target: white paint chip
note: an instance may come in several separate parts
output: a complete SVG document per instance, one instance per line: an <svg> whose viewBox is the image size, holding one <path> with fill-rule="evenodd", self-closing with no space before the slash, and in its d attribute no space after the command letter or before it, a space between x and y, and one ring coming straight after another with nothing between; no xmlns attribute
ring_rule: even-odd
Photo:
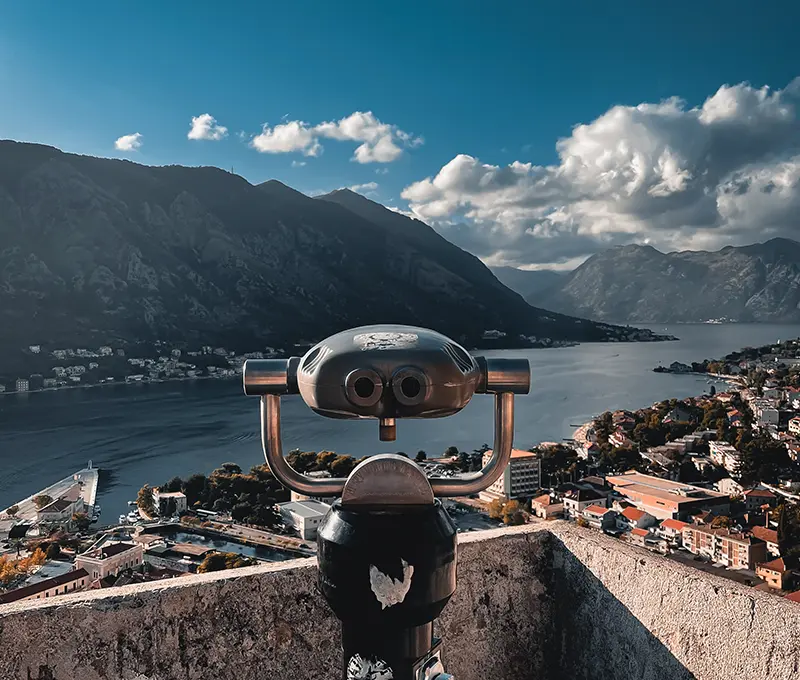
<svg viewBox="0 0 800 680"><path fill-rule="evenodd" d="M411 587L411 580L415 568L404 560L401 560L403 572L403 578L400 580L396 580L380 571L376 566L370 564L370 585L373 592L378 600L381 604L383 609L402 602L405 598Z"/></svg>

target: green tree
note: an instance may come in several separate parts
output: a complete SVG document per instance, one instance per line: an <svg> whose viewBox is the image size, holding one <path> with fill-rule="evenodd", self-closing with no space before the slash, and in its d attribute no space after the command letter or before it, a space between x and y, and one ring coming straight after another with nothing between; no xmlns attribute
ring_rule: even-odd
<svg viewBox="0 0 800 680"><path fill-rule="evenodd" d="M198 573L205 573L250 566L256 563L253 559L232 553L227 553L215 552L206 556L203 561L198 567Z"/></svg>
<svg viewBox="0 0 800 680"><path fill-rule="evenodd" d="M519 525L525 522L521 504L515 500L510 500L503 506L502 517L504 524L509 525Z"/></svg>
<svg viewBox="0 0 800 680"><path fill-rule="evenodd" d="M205 475L199 474L193 474L185 482L183 491L187 498L188 505L194 505L195 502L204 500L207 494L208 480Z"/></svg>
<svg viewBox="0 0 800 680"><path fill-rule="evenodd" d="M139 491L137 497L137 507L146 514L152 516L155 512L155 508L153 496L153 491L149 484L145 484Z"/></svg>
<svg viewBox="0 0 800 680"><path fill-rule="evenodd" d="M356 465L356 463L352 456L338 455L330 465L331 475L335 477L347 477Z"/></svg>
<svg viewBox="0 0 800 680"><path fill-rule="evenodd" d="M459 451L458 447L452 446L450 446L445 450L444 455L447 457L456 457L459 455Z"/></svg>
<svg viewBox="0 0 800 680"><path fill-rule="evenodd" d="M33 501L37 508L41 509L46 506L53 502L52 497L46 494L41 494L34 497Z"/></svg>
<svg viewBox="0 0 800 680"><path fill-rule="evenodd" d="M91 521L87 513L85 512L77 512L72 515L72 523L77 529L81 531L85 531L90 527Z"/></svg>
<svg viewBox="0 0 800 680"><path fill-rule="evenodd" d="M17 514L19 510L19 506L15 504L6 509L6 513L8 516L13 517Z"/></svg>
<svg viewBox="0 0 800 680"><path fill-rule="evenodd" d="M316 470L323 471L329 471L331 463L337 458L337 454L331 451L322 451L317 454L315 464Z"/></svg>
<svg viewBox="0 0 800 680"><path fill-rule="evenodd" d="M167 492L178 492L182 491L183 485L183 481L179 476L175 476L159 489L162 491Z"/></svg>
<svg viewBox="0 0 800 680"><path fill-rule="evenodd" d="M61 554L61 550L59 545L57 542L53 542L48 545L46 551L46 555L47 559L54 560L58 558Z"/></svg>
<svg viewBox="0 0 800 680"><path fill-rule="evenodd" d="M415 456L415 460L419 463L426 461L427 457L427 453L423 450L419 450Z"/></svg>
<svg viewBox="0 0 800 680"><path fill-rule="evenodd" d="M714 518L711 523L712 528L729 528L732 524L731 518L729 516L721 515Z"/></svg>
<svg viewBox="0 0 800 680"><path fill-rule="evenodd" d="M488 508L488 514L491 519L498 520L502 519L503 515L503 510L504 504L501 499L494 499L489 503Z"/></svg>
<svg viewBox="0 0 800 680"><path fill-rule="evenodd" d="M243 521L254 514L254 508L249 503L245 502L243 503L239 503L233 506L231 510L231 516L234 521Z"/></svg>
<svg viewBox="0 0 800 680"><path fill-rule="evenodd" d="M238 464L231 462L226 462L219 467L227 473L232 475L235 474L241 474L242 471L240 466Z"/></svg>

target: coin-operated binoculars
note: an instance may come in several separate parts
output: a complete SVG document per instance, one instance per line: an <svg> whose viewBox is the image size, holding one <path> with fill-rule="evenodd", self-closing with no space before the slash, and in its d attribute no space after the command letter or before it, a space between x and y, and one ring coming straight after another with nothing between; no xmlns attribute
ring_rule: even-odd
<svg viewBox="0 0 800 680"><path fill-rule="evenodd" d="M435 331L413 327L389 325L364 327L341 332L315 345L301 358L245 361L243 376L245 394L261 397L261 432L266 461L277 479L290 490L313 497L338 497L318 529L319 589L342 624L343 676L344 680L447 680L441 660L441 641L433 638L433 623L455 590L457 531L438 498L472 495L488 487L501 476L512 454L514 394L528 394L530 382L529 363L524 359L473 357L461 346ZM299 393L312 411L329 418L378 420L381 441L395 440L397 418L437 418L453 415L466 406L474 394L495 394L493 455L481 471L454 477L429 479L417 463L397 454L373 455L356 466L347 478L309 478L292 469L283 456L280 428L280 396Z"/></svg>

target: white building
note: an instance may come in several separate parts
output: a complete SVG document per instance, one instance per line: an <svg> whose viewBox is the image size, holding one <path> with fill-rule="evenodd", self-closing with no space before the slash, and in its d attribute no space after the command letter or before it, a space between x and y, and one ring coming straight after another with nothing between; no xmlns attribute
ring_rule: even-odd
<svg viewBox="0 0 800 680"><path fill-rule="evenodd" d="M541 487L541 461L536 453L515 449L511 453L511 458L501 477L478 496L487 503L499 498L507 499L532 498ZM484 452L483 459L483 466L487 464L492 455L492 450Z"/></svg>
<svg viewBox="0 0 800 680"><path fill-rule="evenodd" d="M184 493L180 492L160 492L158 488L153 489L153 496L154 504L159 514L163 516L168 514L171 515L179 514L186 511L188 507L187 499ZM174 508L170 506L174 500Z"/></svg>
<svg viewBox="0 0 800 680"><path fill-rule="evenodd" d="M330 506L315 500L305 500L279 504L279 509L286 522L296 529L304 540L315 540L317 536L317 530L329 510Z"/></svg>
<svg viewBox="0 0 800 680"><path fill-rule="evenodd" d="M25 392L29 391L29 383L28 379L18 378L15 383L16 391L19 392Z"/></svg>
<svg viewBox="0 0 800 680"><path fill-rule="evenodd" d="M564 513L566 517L574 519L583 515L584 510L592 505L597 505L601 506L606 505L607 499L600 493L592 489L579 489L566 492L563 498Z"/></svg>
<svg viewBox="0 0 800 680"><path fill-rule="evenodd" d="M741 454L736 448L724 441L711 441L709 444L709 456L716 465L723 467L731 473L735 475L739 474L741 463Z"/></svg>
<svg viewBox="0 0 800 680"><path fill-rule="evenodd" d="M0 594L0 605L25 600L44 599L81 590L89 584L89 574L81 568L19 588Z"/></svg>
<svg viewBox="0 0 800 680"><path fill-rule="evenodd" d="M30 345L29 348L30 352L34 354L39 354L41 351L41 346L39 345Z"/></svg>
<svg viewBox="0 0 800 680"><path fill-rule="evenodd" d="M86 553L77 556L75 563L76 569L85 569L93 581L102 579L109 575L117 575L124 570L137 568L143 562L143 546L138 544L119 542L93 549Z"/></svg>
<svg viewBox="0 0 800 680"><path fill-rule="evenodd" d="M537 517L545 519L562 514L564 509L563 503L547 494L538 497L531 500L531 512Z"/></svg>
<svg viewBox="0 0 800 680"><path fill-rule="evenodd" d="M730 496L737 496L743 494L744 488L740 483L729 477L719 480L715 485L718 491Z"/></svg>
<svg viewBox="0 0 800 680"><path fill-rule="evenodd" d="M645 529L653 526L656 522L656 518L652 515L635 507L632 506L624 508L617 518L617 523L620 528L629 530L634 528Z"/></svg>
<svg viewBox="0 0 800 680"><path fill-rule="evenodd" d="M71 521L73 514L84 511L85 507L81 491L81 485L76 482L67 492L63 494L57 499L37 511L37 517L38 521L46 523L67 523Z"/></svg>
<svg viewBox="0 0 800 680"><path fill-rule="evenodd" d="M102 356L110 356L112 353L112 348L108 346L101 346L98 350L99 355Z"/></svg>
<svg viewBox="0 0 800 680"><path fill-rule="evenodd" d="M794 417L789 420L788 425L788 430L791 434L796 435L800 435L800 417Z"/></svg>
<svg viewBox="0 0 800 680"><path fill-rule="evenodd" d="M757 411L758 420L760 425L766 425L770 424L779 425L779 410L774 407L760 407Z"/></svg>

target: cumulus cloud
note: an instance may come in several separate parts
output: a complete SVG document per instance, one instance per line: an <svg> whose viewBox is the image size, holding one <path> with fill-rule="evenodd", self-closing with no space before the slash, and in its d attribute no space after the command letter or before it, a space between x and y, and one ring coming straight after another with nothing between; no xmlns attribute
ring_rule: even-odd
<svg viewBox="0 0 800 680"><path fill-rule="evenodd" d="M353 185L348 187L350 190L361 194L366 196L375 195L377 189L379 185L375 182L370 182L366 183Z"/></svg>
<svg viewBox="0 0 800 680"><path fill-rule="evenodd" d="M228 132L227 128L218 124L215 118L210 113L205 113L192 118L189 132L187 136L189 140L211 140L215 141L220 140L227 136Z"/></svg>
<svg viewBox="0 0 800 680"><path fill-rule="evenodd" d="M121 136L115 142L115 149L122 151L134 151L139 149L142 145L142 136L139 132Z"/></svg>
<svg viewBox="0 0 800 680"><path fill-rule="evenodd" d="M746 243L776 235L800 236L800 116L800 77L780 91L748 84L723 85L699 107L689 107L678 98L635 106L615 106L594 121L574 127L570 136L556 142L559 163L547 167L517 161L505 166L491 165L465 154L457 155L434 176L407 186L401 194L417 217L433 223L444 234L489 262L522 265L575 262L611 245L634 242L649 243L661 249L715 248L731 243Z"/></svg>
<svg viewBox="0 0 800 680"><path fill-rule="evenodd" d="M306 161L301 161L293 160L291 163L291 167L296 168L300 167L304 167L307 163Z"/></svg>
<svg viewBox="0 0 800 680"><path fill-rule="evenodd" d="M307 156L318 156L323 149L319 139L355 142L359 143L354 152L352 160L362 164L371 163L390 163L402 155L404 148L411 148L421 145L425 140L405 132L394 125L384 123L375 117L372 112L355 112L350 115L337 121L324 122L314 126L299 120L283 122L271 128L265 123L260 134L254 137L251 143L256 150L265 153L279 153L300 152Z"/></svg>

